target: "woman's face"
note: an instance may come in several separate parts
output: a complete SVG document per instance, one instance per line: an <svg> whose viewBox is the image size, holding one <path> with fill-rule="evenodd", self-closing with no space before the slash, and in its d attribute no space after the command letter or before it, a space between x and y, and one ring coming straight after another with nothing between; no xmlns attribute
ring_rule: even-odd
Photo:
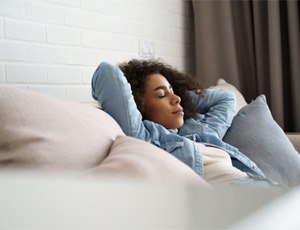
<svg viewBox="0 0 300 230"><path fill-rule="evenodd" d="M181 99L179 96L175 95L171 86L165 77L160 74L152 74L148 76L148 80L146 81L144 97L145 103L145 110L144 117L148 120L152 121L161 125L168 129L174 129L179 128L183 125L184 121L184 114L183 109L180 104Z"/></svg>

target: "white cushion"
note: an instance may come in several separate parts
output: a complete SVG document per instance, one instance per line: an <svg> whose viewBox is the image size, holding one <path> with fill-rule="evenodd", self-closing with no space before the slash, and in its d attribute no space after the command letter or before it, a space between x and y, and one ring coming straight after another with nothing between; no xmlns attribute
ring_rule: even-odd
<svg viewBox="0 0 300 230"><path fill-rule="evenodd" d="M83 105L62 100L25 90L16 89L2 85L0 89L0 165L2 170L6 168L59 168L72 170L87 169L99 164L106 156L113 142L118 135L124 135L121 129L113 119L107 114L101 110L88 105Z"/></svg>
<svg viewBox="0 0 300 230"><path fill-rule="evenodd" d="M98 176L121 177L152 180L155 181L163 181L193 184L199 186L209 186L206 182L189 167L167 152L147 142L134 138L126 136L119 136L112 145L110 153L103 161L100 165L86 172L84 176L90 176L94 177Z"/></svg>

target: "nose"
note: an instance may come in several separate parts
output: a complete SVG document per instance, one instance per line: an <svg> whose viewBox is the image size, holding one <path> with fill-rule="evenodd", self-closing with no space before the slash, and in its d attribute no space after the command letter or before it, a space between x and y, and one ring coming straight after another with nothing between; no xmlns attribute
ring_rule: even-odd
<svg viewBox="0 0 300 230"><path fill-rule="evenodd" d="M181 100L181 98L175 94L174 93L172 99L171 103L174 104L180 104Z"/></svg>

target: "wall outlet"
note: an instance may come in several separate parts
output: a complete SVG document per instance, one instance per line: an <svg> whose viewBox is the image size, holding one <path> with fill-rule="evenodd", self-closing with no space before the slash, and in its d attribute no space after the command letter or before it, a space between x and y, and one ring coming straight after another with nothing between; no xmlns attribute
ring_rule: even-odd
<svg viewBox="0 0 300 230"><path fill-rule="evenodd" d="M153 42L149 41L140 41L139 44L139 54L141 57L150 58L154 57L154 47Z"/></svg>

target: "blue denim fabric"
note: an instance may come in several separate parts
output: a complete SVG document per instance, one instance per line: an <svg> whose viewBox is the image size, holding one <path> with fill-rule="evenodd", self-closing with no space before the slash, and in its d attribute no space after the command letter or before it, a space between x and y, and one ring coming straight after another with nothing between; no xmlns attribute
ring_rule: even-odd
<svg viewBox="0 0 300 230"><path fill-rule="evenodd" d="M103 110L112 116L121 127L126 135L141 139L153 144L167 151L192 168L200 176L204 176L204 169L202 153L194 142L199 142L204 144L225 150L230 155L234 162L238 162L237 167L243 171L249 172L257 175L263 178L265 177L263 173L252 160L247 157L236 148L222 141L223 137L230 126L235 113L236 98L234 94L229 91L221 89L208 89L205 97L200 97L196 94L190 91L190 95L196 104L201 110L205 116L197 120L193 119L186 120L182 128L177 132L173 130L169 130L158 124L147 120L142 120L142 117L135 103L132 93L130 85L120 69L117 66L104 62L99 65L94 74L92 80L92 95L94 99L99 101Z"/></svg>

